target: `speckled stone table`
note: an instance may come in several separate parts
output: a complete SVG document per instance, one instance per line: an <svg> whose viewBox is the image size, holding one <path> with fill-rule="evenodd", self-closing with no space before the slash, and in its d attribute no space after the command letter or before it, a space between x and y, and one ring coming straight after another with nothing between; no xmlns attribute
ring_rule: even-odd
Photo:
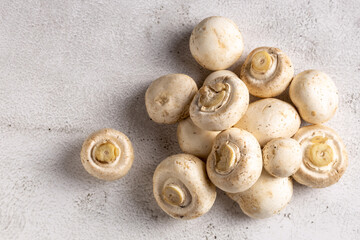
<svg viewBox="0 0 360 240"><path fill-rule="evenodd" d="M20 1L2 0L0 6L0 153L0 239L360 239L360 165L359 161L360 111L360 4L359 0L339 1L231 1L154 1L56 0L52 1L38 0ZM172 220L157 205L152 194L152 175L158 163L167 156L180 152L176 137L176 125L162 126L151 121L145 112L144 93L150 82L162 75L170 73L185 73L194 78L199 86L210 72L201 68L190 55L188 41L192 29L202 18L214 15L221 15L233 19L242 31L245 43L244 55L232 70L236 71L252 48L260 46L276 46L286 52L293 61L296 73L312 68L323 70L332 77L339 89L340 106L334 118L326 124L336 129L346 143L349 155L349 167L339 183L324 189L311 189L295 183L293 200L279 215L263 220L253 220L244 215L236 203L232 201L220 190L213 208L206 215L191 221ZM132 168L127 176L115 182L104 182L91 177L82 167L79 154L83 140L92 132L103 127L110 127L125 132L133 142L136 156ZM289 101L285 93L281 98Z"/></svg>

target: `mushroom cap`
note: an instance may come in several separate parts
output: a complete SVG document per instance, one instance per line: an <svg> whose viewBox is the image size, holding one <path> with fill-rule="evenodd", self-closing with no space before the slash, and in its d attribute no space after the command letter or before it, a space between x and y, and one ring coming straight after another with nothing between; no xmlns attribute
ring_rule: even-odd
<svg viewBox="0 0 360 240"><path fill-rule="evenodd" d="M250 93L255 96L263 98L274 97L280 95L288 86L294 75L294 69L293 65L287 55L278 48L270 47L260 47L253 50L247 57L244 63L241 68L240 77L244 82L248 88ZM271 56L272 60L273 67L264 73L254 73L251 69L252 61L253 57L257 52L265 51Z"/></svg>
<svg viewBox="0 0 360 240"><path fill-rule="evenodd" d="M127 174L131 167L134 159L134 155L133 148L131 142L127 136L121 132L110 128L106 128L95 132L90 135L84 142L81 151L81 161L84 167L88 173L97 178L104 180L110 181L115 180L121 178ZM109 163L104 163L97 161L94 155L94 151L96 147L106 142L110 142L119 150L119 154L113 162Z"/></svg>
<svg viewBox="0 0 360 240"><path fill-rule="evenodd" d="M212 131L221 131L229 128L236 124L245 113L249 103L249 94L245 84L232 72L224 70L212 73L205 80L203 85L194 97L191 103L189 111L190 112L190 116L195 125L202 129ZM226 90L211 96L212 92L205 96L216 98L219 94L223 92L226 94L220 106L210 111L206 110L203 110L204 105L201 103L202 91L218 84L226 85Z"/></svg>
<svg viewBox="0 0 360 240"><path fill-rule="evenodd" d="M252 134L244 130L236 128L230 128L230 129L222 131L216 138L206 164L207 168L207 172L210 179L216 186L224 191L233 193L245 191L251 187L257 180L260 176L263 164L260 145ZM223 173L216 170L216 165L221 155L221 147L225 144L230 144L228 143L235 145L238 149L237 159L233 167L229 172Z"/></svg>
<svg viewBox="0 0 360 240"><path fill-rule="evenodd" d="M317 124L323 123L329 120L335 113L338 107L339 99L338 95L338 91L334 83L328 75L320 71L316 70L306 70L296 75L293 80L290 86L289 93L291 99L294 104L297 108L302 118L306 121L310 123Z"/></svg>
<svg viewBox="0 0 360 240"><path fill-rule="evenodd" d="M213 16L204 19L193 29L189 42L191 54L200 65L207 69L215 71L225 69L234 64L240 57L243 51L244 45L241 33L236 24L231 20L224 17L217 16Z"/></svg>
<svg viewBox="0 0 360 240"><path fill-rule="evenodd" d="M255 136L262 147L269 141L275 138L284 137L290 138L296 133L300 126L301 122L300 117L295 108L291 105L285 102L278 99L272 98L267 98L256 101L250 104L245 114L235 126L241 129L247 130Z"/></svg>
<svg viewBox="0 0 360 240"><path fill-rule="evenodd" d="M145 102L147 111L150 118L157 123L172 124L176 122L189 116L188 109L190 103L193 97L198 89L196 84L194 80L190 77L184 74L170 74L161 77L152 82L148 88L145 95Z"/></svg>
<svg viewBox="0 0 360 240"><path fill-rule="evenodd" d="M311 125L300 128L293 138L299 142L302 152L302 161L299 169L293 176L294 179L301 184L315 188L322 188L327 187L339 181L339 180L344 173L348 165L348 155L344 144L336 132L331 128L320 125ZM313 163L311 159L311 147L318 142L321 137L323 142L331 148L332 156L332 161L328 164L324 166L318 166ZM324 155L323 151L320 155Z"/></svg>
<svg viewBox="0 0 360 240"><path fill-rule="evenodd" d="M153 178L153 190L154 196L160 208L173 218L184 219L191 219L196 218L208 212L213 205L216 198L216 187L211 183L206 174L205 163L195 156L188 154L177 154L169 157L162 161L155 170ZM170 185L175 184L181 188L184 194L184 205L180 206L175 206L168 203L164 198L163 191L165 187Z"/></svg>
<svg viewBox="0 0 360 240"><path fill-rule="evenodd" d="M179 122L177 129L177 136L180 147L183 152L194 155L203 159L206 159L211 151L212 146L216 136L218 135L219 131L210 131L204 130L198 127L192 122L190 117Z"/></svg>
<svg viewBox="0 0 360 240"><path fill-rule="evenodd" d="M299 143L295 140L291 138L277 138L270 141L266 144L262 150L263 156L264 165L264 169L270 174L276 177L288 177L294 174L299 168L302 161L302 152Z"/></svg>
<svg viewBox="0 0 360 240"><path fill-rule="evenodd" d="M293 183L289 177L285 178L280 178L274 177L267 173L266 171L262 171L261 175L257 182L250 188L244 192L236 193L228 193L228 196L233 200L237 202L244 213L250 217L260 219L267 218L279 213L290 201L292 197L293 191Z"/></svg>

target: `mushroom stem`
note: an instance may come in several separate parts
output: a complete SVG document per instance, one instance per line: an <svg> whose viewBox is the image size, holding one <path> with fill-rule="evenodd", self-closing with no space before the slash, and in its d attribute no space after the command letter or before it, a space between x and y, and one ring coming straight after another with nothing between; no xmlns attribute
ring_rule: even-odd
<svg viewBox="0 0 360 240"><path fill-rule="evenodd" d="M110 163L114 161L119 155L119 148L114 145L114 144L110 142L106 142L101 144L100 145L95 147L95 157L97 161L104 163Z"/></svg>
<svg viewBox="0 0 360 240"><path fill-rule="evenodd" d="M252 59L251 64L252 69L256 71L257 72L264 73L268 71L271 68L272 64L272 59L270 55L267 51L260 51L254 55Z"/></svg>
<svg viewBox="0 0 360 240"><path fill-rule="evenodd" d="M234 144L227 141L227 142L222 145L216 153L216 160L215 169L217 173L222 174L226 174L230 172L235 166L238 160L239 148Z"/></svg>
<svg viewBox="0 0 360 240"><path fill-rule="evenodd" d="M184 203L185 199L185 194L181 187L175 184L167 184L169 185L165 185L162 191L163 199L169 204L175 206L180 206Z"/></svg>
<svg viewBox="0 0 360 240"><path fill-rule="evenodd" d="M316 143L310 146L310 161L315 165L318 167L321 167L326 166L332 162L333 160L333 151L331 147L328 144L324 143Z"/></svg>
<svg viewBox="0 0 360 240"><path fill-rule="evenodd" d="M227 99L227 93L228 87L224 83L218 82L218 83L202 87L199 91L200 95L199 101L201 105L201 110L204 111L213 111L221 107Z"/></svg>

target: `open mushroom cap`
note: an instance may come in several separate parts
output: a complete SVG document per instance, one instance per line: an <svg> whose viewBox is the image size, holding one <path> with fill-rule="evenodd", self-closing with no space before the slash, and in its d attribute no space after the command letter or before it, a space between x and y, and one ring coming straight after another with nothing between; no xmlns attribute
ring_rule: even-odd
<svg viewBox="0 0 360 240"><path fill-rule="evenodd" d="M294 75L294 67L287 55L278 48L270 47L260 47L253 50L247 57L241 69L240 77L244 82L248 88L250 93L255 96L265 98L278 96L287 88Z"/></svg>
<svg viewBox="0 0 360 240"><path fill-rule="evenodd" d="M267 218L279 213L290 201L292 197L293 191L293 184L290 178L283 178L273 177L265 171L263 171L260 177L254 185L246 191L238 193L228 193L228 196L233 200L237 202L244 213L250 217L260 219Z"/></svg>
<svg viewBox="0 0 360 240"><path fill-rule="evenodd" d="M187 153L192 154L203 159L206 159L211 151L212 146L216 136L218 135L219 131L210 131L204 130L198 127L192 122L190 118L180 121L177 128L177 136L180 147L183 152Z"/></svg>
<svg viewBox="0 0 360 240"><path fill-rule="evenodd" d="M291 99L294 104L297 108L302 118L306 121L310 123L317 124L323 123L329 120L335 113L338 107L339 99L338 95L338 91L334 83L328 75L320 71L316 70L306 70L296 75L293 80L290 86L289 93Z"/></svg>
<svg viewBox="0 0 360 240"><path fill-rule="evenodd" d="M266 144L262 150L263 154L264 167L267 172L276 177L288 177L294 174L299 168L302 161L302 152L299 143L295 140L291 138L277 138L270 141Z"/></svg>
<svg viewBox="0 0 360 240"><path fill-rule="evenodd" d="M275 138L283 137L290 138L296 133L300 126L301 122L300 117L295 108L291 105L285 102L278 99L272 98L267 98L256 101L250 104L245 114L235 126L236 127L246 130L254 135L259 142L262 147L269 141Z"/></svg>
<svg viewBox="0 0 360 240"><path fill-rule="evenodd" d="M190 116L195 125L205 130L214 131L219 131L227 129L233 126L244 115L249 103L249 94L245 84L233 73L229 71L219 71L211 74L206 78L203 85L196 94L193 99L190 106Z"/></svg>
<svg viewBox="0 0 360 240"><path fill-rule="evenodd" d="M195 156L188 154L177 154L169 157L162 161L155 170L153 178L153 190L154 196L160 208L173 218L184 219L191 219L196 218L208 212L213 205L216 198L216 187L211 183L206 174L205 163Z"/></svg>
<svg viewBox="0 0 360 240"><path fill-rule="evenodd" d="M207 172L210 179L216 186L224 191L233 193L245 191L251 187L257 180L260 176L263 164L260 145L252 134L244 130L236 128L230 128L230 129L223 131L217 136L213 145L212 150L207 160Z"/></svg>
<svg viewBox="0 0 360 240"><path fill-rule="evenodd" d="M148 88L145 95L145 102L147 111L150 118L157 123L172 124L176 122L189 116L188 109L192 99L198 89L196 84L194 80L190 77L186 75L182 74L170 74L161 77L152 82Z"/></svg>
<svg viewBox="0 0 360 240"><path fill-rule="evenodd" d="M126 175L130 169L132 165L134 157L133 148L131 142L125 134L116 130L108 128L105 128L91 134L84 142L81 150L81 161L85 169L92 175L100 179L109 181L118 179Z"/></svg>
<svg viewBox="0 0 360 240"><path fill-rule="evenodd" d="M293 138L298 141L301 147L302 155L302 161L299 170L292 176L296 181L304 185L315 188L322 188L327 187L339 181L339 180L344 173L348 165L348 157L346 149L341 139L333 129L320 125L312 125L300 128Z"/></svg>
<svg viewBox="0 0 360 240"><path fill-rule="evenodd" d="M240 57L243 51L244 45L241 33L236 24L231 20L224 17L216 16L212 16L201 21L193 30L189 42L191 54L200 65L210 70L220 70L228 68L236 62Z"/></svg>

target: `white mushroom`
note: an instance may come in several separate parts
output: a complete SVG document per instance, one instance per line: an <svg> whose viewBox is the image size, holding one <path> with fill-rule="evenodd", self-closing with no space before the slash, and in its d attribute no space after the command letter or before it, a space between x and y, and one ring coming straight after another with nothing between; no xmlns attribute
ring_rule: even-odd
<svg viewBox="0 0 360 240"><path fill-rule="evenodd" d="M215 138L218 135L219 131L210 131L204 130L198 127L192 122L190 118L180 121L177 128L177 136L180 147L183 152L191 154L201 158L206 159L211 151L212 146Z"/></svg>
<svg viewBox="0 0 360 240"><path fill-rule="evenodd" d="M299 143L295 140L291 138L277 138L268 142L262 150L263 154L264 167L267 172L276 177L288 177L294 174L299 168L302 161L302 152Z"/></svg>
<svg viewBox="0 0 360 240"><path fill-rule="evenodd" d="M244 115L249 103L249 94L245 84L233 73L229 71L219 71L211 74L205 79L204 83L192 100L190 107L190 116L195 125L205 130L214 131L220 131L232 127Z"/></svg>
<svg viewBox="0 0 360 240"><path fill-rule="evenodd" d="M250 93L255 96L264 98L271 97L275 97L285 91L294 75L294 67L287 55L277 48L271 47L261 47L253 50L247 57L241 69L240 77L248 87Z"/></svg>
<svg viewBox="0 0 360 240"><path fill-rule="evenodd" d="M153 178L153 192L156 200L161 209L173 218L184 219L192 219L201 216L210 210L216 198L216 187L211 183L206 174L205 163L195 156L188 154L178 154L169 157L162 161L155 170Z"/></svg>
<svg viewBox="0 0 360 240"><path fill-rule="evenodd" d="M259 142L262 147L269 141L275 138L282 137L292 137L296 133L300 126L301 121L299 116L295 108L291 105L283 101L277 99L270 98L259 100L250 104L245 114L235 126L241 129L247 130L255 136Z"/></svg>
<svg viewBox="0 0 360 240"><path fill-rule="evenodd" d="M317 70L307 70L300 73L295 76L290 86L289 93L291 99L294 104L297 108L302 118L306 121L310 123L317 124L323 123L329 120L335 113L338 107L339 100L338 93L337 89L334 83L329 76L322 72Z"/></svg>
<svg viewBox="0 0 360 240"><path fill-rule="evenodd" d="M216 16L209 17L201 21L194 29L191 35L189 44L191 53L197 62L202 66L210 70L220 70L228 68L236 62L240 57L243 51L244 45L241 33L236 24L231 20L224 17Z"/></svg>
<svg viewBox="0 0 360 240"><path fill-rule="evenodd" d="M262 171L261 175L257 182L249 189L246 191L238 193L228 193L229 197L238 203L243 212L250 217L260 219L267 218L279 213L290 201L292 197L293 191L293 184L290 178L279 178L269 175L266 171Z"/></svg>
<svg viewBox="0 0 360 240"><path fill-rule="evenodd" d="M81 151L81 160L84 167L91 175L100 179L109 181L118 179L126 175L130 169L132 165L134 157L133 148L131 143L127 136L121 132L109 128L105 128L91 134L84 142Z"/></svg>
<svg viewBox="0 0 360 240"><path fill-rule="evenodd" d="M198 89L196 84L194 80L190 77L186 75L182 74L170 74L161 77L152 82L148 88L145 95L145 102L147 111L149 115L152 120L158 123L172 124L176 122L189 116L188 109L192 99Z"/></svg>
<svg viewBox="0 0 360 240"><path fill-rule="evenodd" d="M298 141L301 147L302 153L302 162L300 168L293 176L296 181L304 185L315 188L321 188L329 186L339 181L339 180L344 173L348 165L348 157L346 149L341 139L333 129L320 125L313 125L309 126L303 127L295 134L294 139Z"/></svg>
<svg viewBox="0 0 360 240"><path fill-rule="evenodd" d="M257 180L260 176L263 164L262 161L261 148L255 137L247 131L236 128L231 128L220 133L216 138L211 152L207 160L206 167L207 165L207 172L210 179L216 186L224 191L233 193L245 191L251 187Z"/></svg>

